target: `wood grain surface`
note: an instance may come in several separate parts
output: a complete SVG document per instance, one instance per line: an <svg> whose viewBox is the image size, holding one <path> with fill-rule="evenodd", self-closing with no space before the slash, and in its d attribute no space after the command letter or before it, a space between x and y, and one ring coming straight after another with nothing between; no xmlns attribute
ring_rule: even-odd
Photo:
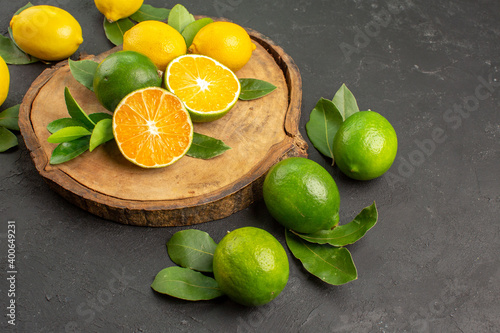
<svg viewBox="0 0 500 333"><path fill-rule="evenodd" d="M182 226L220 219L247 207L255 200L261 197L262 182L268 169L281 159L293 156L306 156L307 145L298 131L301 108L301 77L292 59L278 46L256 31L248 30L257 47L247 65L235 74L240 78L257 78L273 83L278 88L268 96L252 101L238 101L233 109L221 119L210 123L196 123L194 131L220 139L232 148L220 156L210 160L197 159L186 156L173 165L159 169L143 169L127 161L120 153L113 140L91 152L86 152L73 160L59 165L49 165L49 158L56 145L47 142L48 135L47 124L56 119L68 116L64 100L64 88L68 87L73 96L87 113L107 112L98 102L93 93L80 84L72 77L67 61L61 62L43 72L34 82L24 98L20 112L20 121L21 132L38 172L55 191L74 204L102 218L126 224L145 226ZM83 57L100 62L109 54L121 49L118 47L100 55Z"/></svg>

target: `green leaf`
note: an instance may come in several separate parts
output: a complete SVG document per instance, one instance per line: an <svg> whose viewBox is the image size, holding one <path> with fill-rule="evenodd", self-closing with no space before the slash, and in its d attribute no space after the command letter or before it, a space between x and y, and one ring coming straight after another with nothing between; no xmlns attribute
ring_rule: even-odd
<svg viewBox="0 0 500 333"><path fill-rule="evenodd" d="M232 148L223 143L223 141L201 134L195 132L193 135L193 141L186 155L194 158L205 159L210 159L220 155Z"/></svg>
<svg viewBox="0 0 500 333"><path fill-rule="evenodd" d="M210 23L213 23L213 20L210 18L202 18L191 23L184 28L182 32L182 36L185 38L187 48L189 48L191 45L194 38L198 32L200 30L205 26Z"/></svg>
<svg viewBox="0 0 500 333"><path fill-rule="evenodd" d="M97 147L102 144L114 138L112 126L112 119L103 119L98 122L93 129L92 134L90 139L89 150L91 152Z"/></svg>
<svg viewBox="0 0 500 333"><path fill-rule="evenodd" d="M315 108L311 111L309 120L306 125L307 134L314 147L322 154L333 159L333 153L332 148L334 136L343 122L342 116L332 101L322 98L317 103Z"/></svg>
<svg viewBox="0 0 500 333"><path fill-rule="evenodd" d="M76 80L90 90L93 91L93 81L96 70L99 64L95 61L89 60L74 61L70 59L68 59L70 69L73 76Z"/></svg>
<svg viewBox="0 0 500 333"><path fill-rule="evenodd" d="M0 152L4 152L9 149L18 145L18 140L15 134L3 127L0 127Z"/></svg>
<svg viewBox="0 0 500 333"><path fill-rule="evenodd" d="M68 126L70 127L65 127L59 130L47 138L48 143L58 143L67 142L75 140L84 136L90 135L91 133L87 128L79 126Z"/></svg>
<svg viewBox="0 0 500 333"><path fill-rule="evenodd" d="M111 114L102 112L97 112L99 113L93 113L88 115L91 120L96 124L100 121L104 119L112 119L113 117Z"/></svg>
<svg viewBox="0 0 500 333"><path fill-rule="evenodd" d="M355 97L344 83L337 92L332 100L335 105L341 114L344 120L354 113L359 112L359 108L356 101Z"/></svg>
<svg viewBox="0 0 500 333"><path fill-rule="evenodd" d="M74 98L72 96L68 88L66 86L65 88L65 100L67 108L69 114L72 118L77 120L84 124L84 125L87 129L91 130L94 128L95 124L88 116L78 104Z"/></svg>
<svg viewBox="0 0 500 333"><path fill-rule="evenodd" d="M78 156L88 150L89 144L90 136L86 136L69 142L65 142L58 145L54 150L50 159L50 164L54 165L66 162Z"/></svg>
<svg viewBox="0 0 500 333"><path fill-rule="evenodd" d="M105 17L103 25L105 31L106 37L115 45L119 45L123 44L123 36L125 32L134 26L134 23L128 18L121 19L117 21L113 22L109 22Z"/></svg>
<svg viewBox="0 0 500 333"><path fill-rule="evenodd" d="M151 286L152 289L160 293L169 295L178 298L191 301L208 300L216 298L224 295L220 289L218 284L213 278L206 276L199 272L194 271L190 269L175 266L164 269L157 274Z"/></svg>
<svg viewBox="0 0 500 333"><path fill-rule="evenodd" d="M347 224L336 227L331 230L325 230L310 234L305 235L292 232L306 241L321 244L329 244L333 246L339 247L355 243L365 235L367 231L371 229L376 223L378 218L378 214L375 202L372 205L365 208L356 216L354 220Z"/></svg>
<svg viewBox="0 0 500 333"><path fill-rule="evenodd" d="M13 106L1 112L0 113L0 126L2 126L8 129L13 130L20 130L19 127L18 121L19 117L19 112L20 104Z"/></svg>
<svg viewBox="0 0 500 333"><path fill-rule="evenodd" d="M243 79L239 79L241 85L241 89L239 99L242 100L253 100L264 96L270 93L276 89L276 86L268 82L262 80L256 79L247 78Z"/></svg>
<svg viewBox="0 0 500 333"><path fill-rule="evenodd" d="M213 272L213 255L217 245L214 240L210 237L208 233L195 229L187 229L175 233L166 244L169 256L173 262L180 266L203 272Z"/></svg>
<svg viewBox="0 0 500 333"><path fill-rule="evenodd" d="M302 262L305 269L325 282L334 285L340 285L351 281L357 279L357 271L349 251L343 247L334 247L327 245L323 245L310 243L286 230L286 241L289 248L293 255Z"/></svg>
<svg viewBox="0 0 500 333"><path fill-rule="evenodd" d="M143 4L138 11L130 16L131 19L137 22L143 22L141 21L151 20L164 21L169 17L170 10L165 8L156 8L150 5Z"/></svg>
<svg viewBox="0 0 500 333"><path fill-rule="evenodd" d="M14 42L14 41L7 37L0 35L0 55L4 60L8 64L18 65L27 64L33 63L39 61L38 59L27 54L20 49Z"/></svg>
<svg viewBox="0 0 500 333"><path fill-rule="evenodd" d="M61 118L50 122L47 126L47 130L52 134L66 127L74 126L78 126L85 127L83 123L75 119L71 118Z"/></svg>
<svg viewBox="0 0 500 333"><path fill-rule="evenodd" d="M168 24L175 29L181 34L185 28L190 24L195 21L194 17L182 4L176 4L171 10L168 17Z"/></svg>

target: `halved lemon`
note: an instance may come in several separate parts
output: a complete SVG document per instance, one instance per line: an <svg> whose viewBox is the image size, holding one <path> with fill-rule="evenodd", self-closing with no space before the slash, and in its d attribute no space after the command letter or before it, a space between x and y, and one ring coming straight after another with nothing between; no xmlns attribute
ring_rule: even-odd
<svg viewBox="0 0 500 333"><path fill-rule="evenodd" d="M154 87L149 87L134 91L126 96L118 105L113 115L113 133L118 146L124 157L133 163L145 168L156 168L168 166L177 161L189 151L193 138L193 126L189 114L181 100L176 96L162 88Z"/></svg>
<svg viewBox="0 0 500 333"><path fill-rule="evenodd" d="M190 114L193 122L206 122L218 119L225 115L237 102L241 88L239 80L231 70L217 61L207 56L191 54L187 54L176 58L170 62L166 69L164 77L164 86L183 101Z"/></svg>

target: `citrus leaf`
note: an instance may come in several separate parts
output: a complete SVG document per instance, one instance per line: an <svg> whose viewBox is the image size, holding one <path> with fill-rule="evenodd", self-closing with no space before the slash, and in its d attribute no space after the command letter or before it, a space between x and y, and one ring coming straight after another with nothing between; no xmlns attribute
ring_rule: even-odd
<svg viewBox="0 0 500 333"><path fill-rule="evenodd" d="M335 105L341 114L344 120L354 113L359 112L359 108L357 104L356 100L352 93L344 83L337 92L332 100Z"/></svg>
<svg viewBox="0 0 500 333"><path fill-rule="evenodd" d="M175 266L162 269L156 276L151 286L152 289L160 293L169 295L178 298L191 301L208 300L216 298L224 295L220 289L218 284L213 278L206 276L199 272L194 271L190 269L176 266Z"/></svg>
<svg viewBox="0 0 500 333"><path fill-rule="evenodd" d="M193 141L186 155L194 158L205 159L210 159L220 155L232 148L228 146L222 141L212 137L201 134L195 132L193 135Z"/></svg>
<svg viewBox="0 0 500 333"><path fill-rule="evenodd" d="M200 30L205 26L208 24L213 22L214 21L210 18L202 18L191 23L184 28L182 32L182 36L185 38L187 48L189 48L191 45L194 38L198 32Z"/></svg>
<svg viewBox="0 0 500 333"><path fill-rule="evenodd" d="M291 231L296 235L309 242L321 244L329 244L333 246L339 247L355 243L365 235L367 231L371 229L376 223L378 218L378 214L375 202L371 206L365 207L350 223L336 227L331 230L325 230L310 234L301 234Z"/></svg>
<svg viewBox="0 0 500 333"><path fill-rule="evenodd" d="M164 21L169 17L170 10L166 8L157 8L147 4L143 4L138 11L130 16L129 18L137 22L143 22L141 21L151 20Z"/></svg>
<svg viewBox="0 0 500 333"><path fill-rule="evenodd" d="M53 164L58 164L66 162L78 156L88 150L89 144L90 136L86 136L69 142L60 143L53 151L50 160L50 164L55 165Z"/></svg>
<svg viewBox="0 0 500 333"><path fill-rule="evenodd" d="M112 119L113 116L111 114L103 112L99 112L97 113L93 113L88 115L91 120L95 123L97 124L100 121L104 119Z"/></svg>
<svg viewBox="0 0 500 333"><path fill-rule="evenodd" d="M92 134L87 128L80 126L68 126L70 127L65 127L59 130L47 138L48 143L58 143L67 142Z"/></svg>
<svg viewBox="0 0 500 333"><path fill-rule="evenodd" d="M72 118L61 118L51 122L47 125L47 129L51 134L55 133L61 129L66 127L75 126L80 126L85 127L82 122Z"/></svg>
<svg viewBox="0 0 500 333"><path fill-rule="evenodd" d="M18 145L18 140L15 134L3 127L0 127L0 152L4 152L9 149Z"/></svg>
<svg viewBox="0 0 500 333"><path fill-rule="evenodd" d="M340 285L351 281L357 279L357 271L349 251L343 247L334 247L327 245L323 245L310 243L286 230L286 241L289 248L293 255L302 262L305 269L325 282L334 285Z"/></svg>
<svg viewBox="0 0 500 333"><path fill-rule="evenodd" d="M115 45L119 45L123 44L123 36L125 32L134 26L134 23L128 18L121 19L117 21L111 22L110 23L105 17L103 25L105 31L106 37Z"/></svg>
<svg viewBox="0 0 500 333"><path fill-rule="evenodd" d="M7 37L0 35L0 55L4 60L8 64L18 65L27 64L33 63L39 61L38 59L27 54L20 49L14 42L14 41Z"/></svg>
<svg viewBox="0 0 500 333"><path fill-rule="evenodd" d="M68 59L70 70L74 78L80 83L93 92L93 81L94 77L98 64L97 62L91 60L87 60L75 61Z"/></svg>
<svg viewBox="0 0 500 333"><path fill-rule="evenodd" d="M276 86L268 82L262 80L256 79L246 78L244 79L239 79L241 85L241 89L239 99L242 100L251 100L255 99L260 98L270 93L276 89Z"/></svg>
<svg viewBox="0 0 500 333"><path fill-rule="evenodd" d="M210 237L208 233L195 229L189 229L176 232L167 243L167 250L171 260L178 265L187 268L204 272L213 272L213 255L217 245L214 240Z"/></svg>
<svg viewBox="0 0 500 333"><path fill-rule="evenodd" d="M188 12L188 11L182 4L176 4L171 10L168 17L168 24L175 29L181 34L185 28L190 24L195 21L194 16Z"/></svg>
<svg viewBox="0 0 500 333"><path fill-rule="evenodd" d="M8 129L13 130L18 130L19 132L19 126L18 122L19 116L19 112L20 104L13 106L1 112L0 113L0 126L2 126Z"/></svg>
<svg viewBox="0 0 500 333"><path fill-rule="evenodd" d="M112 126L112 119L103 119L96 123L91 135L89 147L89 151L92 152L95 148L104 143L113 139L114 138Z"/></svg>
<svg viewBox="0 0 500 333"><path fill-rule="evenodd" d="M65 88L65 100L68 112L71 117L81 122L87 129L91 130L94 128L95 124L81 108L76 101L72 96L68 88L66 86Z"/></svg>
<svg viewBox="0 0 500 333"><path fill-rule="evenodd" d="M309 121L306 124L306 128L307 134L311 142L318 151L322 154L333 159L333 153L332 148L334 136L343 122L343 119L341 114L333 102L322 97L317 103L315 107L311 112Z"/></svg>

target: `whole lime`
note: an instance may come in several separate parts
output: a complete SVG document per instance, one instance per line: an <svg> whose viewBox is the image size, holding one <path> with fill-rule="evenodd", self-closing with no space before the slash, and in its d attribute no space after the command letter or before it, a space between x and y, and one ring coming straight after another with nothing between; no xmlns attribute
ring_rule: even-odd
<svg viewBox="0 0 500 333"><path fill-rule="evenodd" d="M265 179L263 186L263 195L265 203L271 215L280 223L286 227L301 233L312 233L320 230L331 229L339 223L339 215L340 195L335 182L329 173L319 164L306 158L292 157L279 162L271 168Z"/></svg>
<svg viewBox="0 0 500 333"><path fill-rule="evenodd" d="M236 302L248 306L256 306L266 304L278 296L287 284L289 275L289 266L287 254L281 244L269 233L263 229L252 227L243 227L230 232L220 241L215 250L213 262L213 269L214 277L223 292Z"/></svg>
<svg viewBox="0 0 500 333"><path fill-rule="evenodd" d="M93 89L96 96L100 103L108 110L114 111L116 107L123 98L130 93L139 89L153 86L161 87L162 79L154 63L146 56L134 51L119 51L106 57L98 66L93 81Z"/></svg>
<svg viewBox="0 0 500 333"><path fill-rule="evenodd" d="M351 178L359 180L370 180L378 177L385 173L391 166L394 162L397 151L397 136L393 127L388 120L378 113L371 111L363 111L350 115L340 127L334 138L332 148L336 164L343 173Z"/></svg>

